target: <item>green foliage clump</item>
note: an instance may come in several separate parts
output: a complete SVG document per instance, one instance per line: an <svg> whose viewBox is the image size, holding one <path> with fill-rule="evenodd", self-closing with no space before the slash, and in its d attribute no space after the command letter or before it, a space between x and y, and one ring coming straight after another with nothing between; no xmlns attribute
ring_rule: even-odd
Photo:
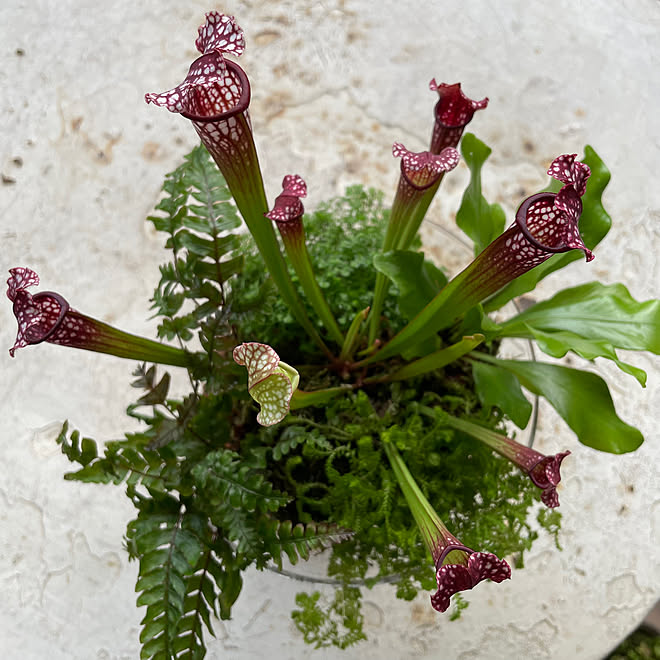
<svg viewBox="0 0 660 660"><path fill-rule="evenodd" d="M360 592L357 588L344 586L336 589L332 601L325 603L321 600L321 593L317 591L311 594L299 593L296 597L296 605L302 609L292 611L292 617L296 626L303 636L306 643L313 644L316 649L331 646L344 649L366 638L362 631L363 617L361 610Z"/></svg>
<svg viewBox="0 0 660 660"><path fill-rule="evenodd" d="M435 591L434 568L383 450L383 440L394 443L423 492L452 530L466 545L503 556L521 557L537 536L526 520L538 496L532 483L479 443L442 426L437 419L424 414L421 407L438 406L454 414L468 416L493 429L503 423L497 407L483 407L474 391L471 368L464 361L401 383L367 383L323 404L293 412L275 427L259 427L246 384L246 373L231 359L231 349L241 341L256 340L276 346L284 359L296 365L309 389L344 383L341 374L320 362L319 355L278 297L249 239L238 235L237 213L224 181L204 150L197 147L165 181L165 195L151 221L165 237L173 259L163 266L153 300L161 338L176 339L190 349L191 391L184 397L170 397L170 377L144 365L136 369L134 386L142 393L127 413L142 423L141 430L102 447L64 426L58 440L64 454L79 467L66 478L87 482L123 484L137 512L126 531L126 550L139 562L138 605L146 608L141 631L142 658L204 657L204 628L213 635L213 618L228 619L242 588L242 571L248 566L281 568L329 547L328 575L339 583L333 599L325 600L317 593L297 596L293 620L307 641L318 648L333 645L343 648L364 638L360 593L382 579L393 583L398 597L410 600L421 590ZM309 249L323 288L341 326L347 327L357 312L369 305L375 274L371 260L380 247L388 215L380 193L353 186L345 196L323 205L305 219ZM405 322L392 295L383 310L393 330ZM557 536L558 516L540 517L539 523ZM466 605L459 600L455 615Z"/></svg>
<svg viewBox="0 0 660 660"><path fill-rule="evenodd" d="M390 211L384 204L382 192L357 186L347 188L345 195L320 205L317 210L304 216L303 220L309 253L320 286L340 327L348 327L357 313L370 305L376 274L372 264L373 255L380 250ZM234 310L238 317L243 341L266 340L282 350L282 359L300 362L316 354L316 348L301 329L271 282L250 236L245 236L243 250L247 255L244 270L234 294ZM384 314L392 326L401 325L402 318L394 298L389 298L386 303ZM295 285L300 282L294 270L290 267L290 275ZM249 312L240 314L247 307ZM308 308L311 317L314 313Z"/></svg>
<svg viewBox="0 0 660 660"><path fill-rule="evenodd" d="M331 403L313 420L312 415L287 418L284 442L290 447L292 437L296 443L281 459L283 477L282 486L294 494L297 515L306 520L328 515L339 526L354 531L353 537L333 546L328 574L347 584L358 580L367 584L396 575L397 592L404 597L413 597L420 588L430 590L436 586L428 553L382 450L382 440L391 441L397 446L417 483L455 535L467 545L500 556L523 556L538 535L528 522L528 512L538 498L537 489L529 479L477 441L442 427L418 412L420 404L438 400L437 392L422 394L415 388L404 389L393 385L389 389L388 403L377 410L364 390ZM542 527L557 523L557 515L540 519ZM422 387L439 386L430 379ZM497 420L489 418L491 425L497 425ZM454 397L448 389L446 399Z"/></svg>

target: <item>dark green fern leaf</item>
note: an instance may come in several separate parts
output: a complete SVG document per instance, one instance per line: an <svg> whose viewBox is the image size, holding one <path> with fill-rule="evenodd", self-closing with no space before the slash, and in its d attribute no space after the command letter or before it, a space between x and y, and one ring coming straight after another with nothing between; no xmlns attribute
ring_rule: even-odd
<svg viewBox="0 0 660 660"><path fill-rule="evenodd" d="M211 505L226 505L248 512L275 512L290 501L289 497L275 490L262 474L241 463L236 453L226 450L220 450L209 454L192 471L197 487L204 493Z"/></svg>
<svg viewBox="0 0 660 660"><path fill-rule="evenodd" d="M282 568L282 554L284 553L292 564L296 564L300 558L308 560L311 552L321 550L333 544L344 540L351 535L350 531L344 530L333 524L313 523L292 525L291 521L280 521L264 516L258 520L258 527L259 535L263 539L266 550L280 569Z"/></svg>
<svg viewBox="0 0 660 660"><path fill-rule="evenodd" d="M288 454L298 446L306 441L307 435L307 431L300 426L290 426L283 431L279 436L279 439L272 450L272 455L274 460L278 461L284 456Z"/></svg>
<svg viewBox="0 0 660 660"><path fill-rule="evenodd" d="M227 537L236 547L236 552L241 554L256 562L259 568L264 566L267 558L263 541L258 532L254 514L242 509L217 503L211 517L214 523L222 527Z"/></svg>
<svg viewBox="0 0 660 660"><path fill-rule="evenodd" d="M65 421L59 434L55 441L60 445L63 454L72 462L76 462L83 466L87 466L93 461L98 458L98 449L97 444L93 439L81 437L79 432L75 429L68 437L68 421Z"/></svg>
<svg viewBox="0 0 660 660"><path fill-rule="evenodd" d="M121 484L125 482L130 487L141 485L151 492L162 493L175 486L181 489L180 467L175 456L147 450L146 446L152 439L150 434L144 433L128 434L125 440L106 443L104 454L100 456L95 442L88 438L81 438L78 431L73 431L67 439L68 427L66 423L56 441L61 445L63 453L72 461L82 465L81 469L65 474L65 479L84 482Z"/></svg>
<svg viewBox="0 0 660 660"><path fill-rule="evenodd" d="M173 251L173 261L161 267L161 279L152 299L153 305L157 315L164 317L159 328L159 336L171 339L177 337L187 342L207 316L215 312L226 303L225 283L234 275L240 272L243 266L243 256L238 254L239 240L235 231L240 225L239 216L223 177L205 149L201 145L191 151L179 168L167 175L163 188L165 195L156 208L160 213L149 218L157 230L164 232L168 235L166 246ZM185 304L186 299L193 301L194 311L190 312Z"/></svg>
<svg viewBox="0 0 660 660"><path fill-rule="evenodd" d="M228 543L216 541L217 533L207 526L205 530L199 530L206 548L200 557L195 572L187 578L185 586L184 611L177 628L178 635L173 644L177 659L195 660L204 657L206 650L204 642L204 627L214 637L211 616L218 617L218 609L219 595L225 591L231 591L231 568L234 559L234 555ZM240 590L240 585L232 601L232 605Z"/></svg>
<svg viewBox="0 0 660 660"><path fill-rule="evenodd" d="M146 606L147 610L142 622L140 638L142 645L141 658L162 658L166 660L176 657L182 652L189 652L188 657L203 657L205 650L201 633L195 622L195 606L209 607L208 601L191 598L193 590L198 583L189 581L205 558L205 548L200 538L205 522L198 516L187 513L171 496L157 500L147 500L148 504L139 513L137 519L128 524L127 538L140 562L139 573L136 590L140 592L137 601L137 606ZM204 618L206 614L199 612L198 616Z"/></svg>
<svg viewBox="0 0 660 660"><path fill-rule="evenodd" d="M221 620L228 620L231 615L231 608L242 590L242 570L250 563L245 557L238 555L232 546L226 539L218 537L213 544L213 561L206 564L206 569L213 578L218 591L217 603Z"/></svg>

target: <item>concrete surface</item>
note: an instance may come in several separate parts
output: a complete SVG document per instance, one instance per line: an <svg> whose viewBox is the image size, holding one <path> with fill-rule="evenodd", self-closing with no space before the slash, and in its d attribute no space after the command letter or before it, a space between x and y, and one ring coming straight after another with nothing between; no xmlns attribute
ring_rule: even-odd
<svg viewBox="0 0 660 660"><path fill-rule="evenodd" d="M142 103L144 92L167 90L181 80L194 56L193 41L206 10L217 8L234 15L246 33L247 50L241 61L254 87L251 111L269 194L272 200L285 173L298 172L308 180L308 206L356 181L394 190L398 166L389 153L394 140L420 150L429 143L434 99L428 81L463 82L467 94L491 99L470 127L495 149L483 181L488 198L503 203L510 219L519 200L545 182L543 172L553 157L593 144L614 173L605 198L616 225L589 265L580 262L545 282L539 295L592 279L625 282L638 300L658 295L660 120L659 116L660 6L657 0L574 2L437 2L342 0L287 2L227 2L222 6L166 0L95 2L88 0L5 0L0 9L0 165L1 269L28 264L40 274L44 288L61 292L80 310L137 333L154 332L146 308L164 252L143 220L157 200L162 179L196 141L186 120ZM397 602L388 586L377 587L365 596L368 642L345 653L342 658L598 659L637 625L659 596L660 474L657 423L660 395L658 359L634 354L623 357L650 372L647 390L606 364L594 368L608 377L620 416L640 427L648 440L637 453L616 458L582 447L552 410L542 410L539 447L550 452L570 448L562 489L563 553L542 538L512 580L502 585L485 584L466 596L473 604L456 624L430 609L426 594L412 604ZM127 562L121 539L132 512L120 489L71 484L61 478L68 465L53 440L63 418L99 440L117 438L127 426L122 413L134 394L128 385L133 363L45 344L0 357L2 480L0 484L0 657L11 659L125 659L137 657L140 614L134 605L135 565ZM217 623L217 640L209 642L209 658L338 658L338 650L310 652L288 618L299 585L276 575L250 573L231 622ZM434 220L451 225L466 172L464 166L443 183L444 197L433 209ZM12 346L15 326L8 302L0 307L0 346Z"/></svg>

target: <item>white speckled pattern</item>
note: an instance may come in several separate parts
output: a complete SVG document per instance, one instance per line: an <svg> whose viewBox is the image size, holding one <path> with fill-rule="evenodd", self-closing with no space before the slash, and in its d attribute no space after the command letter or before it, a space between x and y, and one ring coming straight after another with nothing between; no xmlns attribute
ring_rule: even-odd
<svg viewBox="0 0 660 660"><path fill-rule="evenodd" d="M279 192L283 175L297 171L308 184L307 207L357 181L377 185L393 195L400 169L390 150L397 140L416 152L428 148L437 93L429 91L429 80L462 84L468 97L491 99L468 128L494 148L483 175L484 195L504 205L509 224L520 201L547 183L545 171L557 154L581 152L589 142L614 172L604 198L616 224L589 264L581 260L545 280L537 295L547 298L560 287L599 278L606 283L624 281L638 300L660 295L660 188L657 184L660 143L658 68L660 61L660 4L655 0L624 0L608 3L489 1L336 0L230 1L218 6L195 0L115 0L110 3L5 0L0 6L0 264L4 273L12 266L29 266L81 311L139 335L155 331L147 303L164 257L161 242L144 220L157 200L162 181L198 139L189 121L143 103L145 91L169 89L184 78L195 55L194 42L205 12L216 8L234 16L245 32L246 49L240 60L252 84L251 118L270 203ZM660 594L660 447L657 422L660 405L660 370L656 357L627 353L622 358L650 372L646 391L614 367L599 363L595 369L607 376L620 417L641 427L648 440L637 453L613 458L577 444L567 426L546 406L542 410L537 449L545 453L572 450L561 469L562 553L546 537L538 541L522 569L500 585L484 583L465 596L472 604L457 623L433 610L425 593L412 603L397 601L387 584L366 593L364 611L369 641L344 653L306 648L288 616L297 591L308 586L278 575L249 573L232 621L217 623L217 639L209 641L208 659L393 660L442 657L454 660L598 659L636 626ZM121 489L64 482L62 475L69 465L53 441L63 418L97 440L117 438L127 425L122 412L132 399L131 362L54 345L28 346L9 358L17 327L8 300L0 308L0 399L2 407L0 505L0 656L9 660L130 660L137 657L140 613L134 606L136 563L128 563L121 539L132 511ZM463 162L446 177L430 213L433 220L450 227L468 174ZM430 246L438 232L428 223L424 235Z"/></svg>

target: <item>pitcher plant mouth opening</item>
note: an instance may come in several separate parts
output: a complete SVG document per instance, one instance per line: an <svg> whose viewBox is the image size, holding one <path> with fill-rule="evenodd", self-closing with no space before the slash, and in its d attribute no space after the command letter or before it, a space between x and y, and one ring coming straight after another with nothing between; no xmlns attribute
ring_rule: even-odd
<svg viewBox="0 0 660 660"><path fill-rule="evenodd" d="M466 126L471 122L476 111L488 107L488 97L478 101L470 99L462 92L461 83L450 84L442 83L438 84L434 78L429 82L429 89L438 93L439 98L434 108L434 123L430 146L430 151L434 153L440 153L444 148L457 146Z"/></svg>
<svg viewBox="0 0 660 660"><path fill-rule="evenodd" d="M454 552L466 552L464 563L440 563L436 573L437 592L430 597L432 606L436 611L443 613L449 608L451 596L459 592L472 589L486 579L498 584L511 578L511 569L507 562L500 559L492 553L476 552L468 548L463 551L463 546L448 546L447 554Z"/></svg>
<svg viewBox="0 0 660 660"><path fill-rule="evenodd" d="M236 63L230 60L225 60L224 65L227 72L223 88L231 90L231 96L222 99L220 95L221 90L214 90L213 96L217 95L216 99L211 98L211 90L197 89L196 93L201 95L202 92L209 96L206 103L199 103L198 99L190 100L187 105L188 109L182 109L178 112L184 117L195 122L211 122L229 119L237 114L247 112L251 98L251 90L249 80L244 70ZM207 63L217 59L217 53L211 53L200 57L191 65L191 71L195 68L205 69ZM222 106L221 100L228 106L225 110L211 114L212 111ZM195 106L199 106L200 110L208 110L202 113L194 112Z"/></svg>
<svg viewBox="0 0 660 660"><path fill-rule="evenodd" d="M438 84L434 77L429 84L429 90L438 92L439 98L434 108L435 120L450 128L463 128L471 122L476 111L487 107L489 101L487 97L479 101L472 100L463 93L461 83L450 84L444 83Z"/></svg>
<svg viewBox="0 0 660 660"><path fill-rule="evenodd" d="M32 294L32 301L41 310L48 310L45 314L41 313L41 319L35 323L28 323L23 326L22 335L27 344L35 345L48 340L59 330L70 308L68 302L59 294L49 291L44 291ZM21 308L24 308L25 303L20 297L13 307L20 325ZM13 358L15 347L9 351Z"/></svg>
<svg viewBox="0 0 660 660"><path fill-rule="evenodd" d="M444 548L435 561L435 567L436 571L440 569L443 565L445 560L450 553L454 551L459 551L464 552L468 555L474 552L471 548L460 544L450 544L444 547Z"/></svg>
<svg viewBox="0 0 660 660"><path fill-rule="evenodd" d="M411 152L401 143L396 142L393 146L392 151L393 156L401 159L400 167L401 175L410 186L418 191L423 191L431 187L446 172L454 169L460 161L460 155L454 147L447 147L439 154L435 154L429 151L419 152Z"/></svg>
<svg viewBox="0 0 660 660"><path fill-rule="evenodd" d="M206 14L206 22L199 27L194 47L202 54L190 66L187 76L181 84L169 91L159 94L150 93L145 95L146 102L156 104L178 113L195 122L204 122L226 120L237 114L247 111L250 100L250 83L243 69L234 62L224 57L228 54L239 58L244 51L245 43L243 32L233 17L213 11Z"/></svg>
<svg viewBox="0 0 660 660"><path fill-rule="evenodd" d="M240 66L231 60L226 60L220 52L214 51L202 55L193 62L184 81L176 87L160 94L150 93L145 95L145 101L181 115L191 121L196 131L224 174L232 190L256 193L265 200L262 188L261 175L252 136L248 113L251 91L248 77Z"/></svg>
<svg viewBox="0 0 660 660"><path fill-rule="evenodd" d="M587 261L593 260L594 256L592 252L585 247L577 231L577 225L572 235L573 239L570 244L554 233L552 226L546 224L547 214L557 207L557 199L560 194L541 192L524 199L517 212L515 220L517 225L529 243L539 250L550 253L560 253L567 252L573 249L582 249L585 253ZM553 245L548 241L556 237L560 241ZM577 215L581 214L581 204L578 196L579 209ZM540 226L534 226L534 220L539 220Z"/></svg>

